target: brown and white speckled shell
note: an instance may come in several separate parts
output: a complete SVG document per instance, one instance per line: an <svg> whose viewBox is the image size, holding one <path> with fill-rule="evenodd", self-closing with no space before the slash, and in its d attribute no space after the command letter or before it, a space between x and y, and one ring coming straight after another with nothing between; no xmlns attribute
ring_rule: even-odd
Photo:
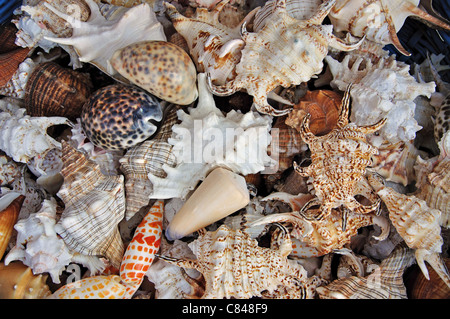
<svg viewBox="0 0 450 319"><path fill-rule="evenodd" d="M158 100L153 96L146 92L136 87L120 84L112 84L98 90L93 94L89 98L83 106L81 114L81 122L83 130L90 141L95 145L101 148L111 150L123 150L131 147L145 140L151 136L156 132L157 126L153 123L161 121L162 117L162 110Z"/></svg>
<svg viewBox="0 0 450 319"><path fill-rule="evenodd" d="M441 213L439 210L428 207L425 201L418 198L413 195L400 194L389 187L384 186L380 176L373 174L369 174L367 178L370 184L380 197L388 209L389 213L389 218L410 249L415 249L415 254L417 263L426 277L429 278L425 263L426 260L439 275L444 282L450 287L450 276L445 266L440 258L441 248L443 242L439 221Z"/></svg>
<svg viewBox="0 0 450 319"><path fill-rule="evenodd" d="M164 41L146 41L129 45L116 51L111 57L110 62L116 71L134 84L168 102L182 105L186 105L190 104L197 99L198 95L196 84L196 71L195 66L188 54L181 48L174 44Z"/></svg>
<svg viewBox="0 0 450 319"><path fill-rule="evenodd" d="M306 296L307 284L306 270L294 261L286 259L291 249L291 242L288 235L278 251L267 248L259 247L257 241L252 239L246 234L238 230L232 230L223 224L215 232L201 232L199 238L189 245L197 259L182 259L163 257L167 261L186 268L194 268L202 273L206 281L204 298L246 298L262 296L262 292L272 293L279 288L286 287L291 297L309 298L314 296Z"/></svg>
<svg viewBox="0 0 450 319"><path fill-rule="evenodd" d="M348 51L356 48L360 43L349 45L332 35L332 25L321 25L324 19L334 4L334 0L324 2L309 20L298 20L292 17L286 12L286 0L278 0L272 13L265 23L264 27L257 32L248 32L244 24L241 31L245 46L242 50L242 56L240 61L236 66L236 77L222 86L211 85L214 93L220 95L229 95L241 89L245 89L249 95L254 96L254 103L258 111L272 115L286 115L291 109L276 110L267 102L267 94L278 86L287 87L309 81L311 77L322 71L324 57L327 55L329 47Z"/></svg>
<svg viewBox="0 0 450 319"><path fill-rule="evenodd" d="M302 138L308 145L311 151L311 164L307 167L301 167L294 161L294 168L300 175L311 177L316 196L321 203L321 212L318 217L319 219L329 214L331 210L343 204L352 211L362 213L371 211L376 207L362 205L354 199L356 185L364 176L366 169L371 163L371 156L377 153L377 149L367 142L366 135L377 131L384 125L385 119L369 126L358 126L348 121L350 99L349 86L342 101L341 111L336 126L332 131L325 135L317 137L309 130L309 115L305 116L300 131Z"/></svg>

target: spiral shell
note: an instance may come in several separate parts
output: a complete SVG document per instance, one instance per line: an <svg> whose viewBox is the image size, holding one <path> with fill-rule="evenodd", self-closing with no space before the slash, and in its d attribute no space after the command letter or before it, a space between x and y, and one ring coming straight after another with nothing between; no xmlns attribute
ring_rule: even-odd
<svg viewBox="0 0 450 319"><path fill-rule="evenodd" d="M25 89L25 95L24 97L26 110L28 115L37 117L42 116L61 116L74 120L80 116L82 108L85 102L91 94L93 85L88 74L82 73L72 70L64 68L53 62L48 62L37 65L28 79Z"/></svg>
<svg viewBox="0 0 450 319"><path fill-rule="evenodd" d="M0 259L2 259L5 252L9 243L13 231L13 227L17 220L19 215L20 210L25 199L25 195L18 195L14 193L10 193L5 195L0 198L0 255Z"/></svg>
<svg viewBox="0 0 450 319"><path fill-rule="evenodd" d="M111 150L123 150L131 147L145 140L155 133L157 126L153 123L161 121L162 117L162 112L161 107L156 98L140 89L134 87L121 84L113 84L97 90L93 95L91 95L84 105L81 114L81 121L82 127L88 139L95 145L101 148Z"/></svg>
<svg viewBox="0 0 450 319"><path fill-rule="evenodd" d="M110 63L121 75L140 87L162 99L169 102L182 105L187 105L192 103L198 96L198 92L196 86L196 78L197 74L194 64L187 53L182 49L176 45L169 42L161 41L148 41L134 44L128 46L115 52L111 58Z"/></svg>

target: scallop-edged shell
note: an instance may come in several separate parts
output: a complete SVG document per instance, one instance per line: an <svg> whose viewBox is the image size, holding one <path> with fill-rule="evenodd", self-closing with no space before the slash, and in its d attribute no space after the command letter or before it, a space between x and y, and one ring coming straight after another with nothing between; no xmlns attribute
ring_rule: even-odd
<svg viewBox="0 0 450 319"><path fill-rule="evenodd" d="M88 74L64 68L54 62L46 62L36 66L27 81L24 98L25 102L25 106L28 115L36 117L43 116L61 116L74 120L80 116L83 105L90 95L93 88L93 85Z"/></svg>
<svg viewBox="0 0 450 319"><path fill-rule="evenodd" d="M417 156L425 154L416 148L412 142L400 141L394 144L386 142L382 144L378 147L378 154L374 154L372 157L372 162L371 169L384 177L387 181L391 181L396 183L400 183L405 186L417 180L416 179L414 168Z"/></svg>
<svg viewBox="0 0 450 319"><path fill-rule="evenodd" d="M280 250L274 250L267 248L259 247L257 241L252 239L246 234L238 230L232 230L223 225L213 232L201 231L198 239L188 245L198 259L186 259L174 257L160 257L164 260L184 268L194 268L201 272L205 279L205 292L202 298L246 298L262 296L263 290L270 294L280 287L286 287L290 296L300 298L310 298L314 296L306 295L308 280L306 270L294 261L287 259L292 244L287 232Z"/></svg>
<svg viewBox="0 0 450 319"><path fill-rule="evenodd" d="M0 197L0 259L2 259L10 241L14 227L19 215L20 210L25 199L26 196L15 193L8 193Z"/></svg>
<svg viewBox="0 0 450 319"><path fill-rule="evenodd" d="M64 178L64 183L56 195L62 199L65 205L64 211L55 227L56 232L60 235L71 250L87 255L97 255L106 257L113 266L118 268L122 258L124 246L119 233L118 224L123 218L125 213L124 180L123 175L105 175L101 173L99 165L90 160L82 153L74 149L67 143L63 141L62 146L63 153L62 158L64 165L61 173Z"/></svg>
<svg viewBox="0 0 450 319"><path fill-rule="evenodd" d="M167 12L177 32L183 36L187 42L191 56L197 67L198 73L207 73L211 78L212 83L218 85L223 85L228 81L232 80L236 75L235 68L241 57L241 51L245 44L240 35L241 24L251 19L255 12L254 10L237 26L233 28L228 27L219 22L219 17L220 13L229 0L222 0L209 12L207 8L197 7L194 16L189 18L185 17L178 12L174 6L165 2Z"/></svg>
<svg viewBox="0 0 450 319"><path fill-rule="evenodd" d="M304 117L308 114L310 114L310 129L312 133L318 136L328 134L336 125L339 117L342 97L339 93L329 90L316 90L314 91L307 91L305 96L301 98L299 102L294 105L292 112L289 113L286 119L286 124L299 131Z"/></svg>
<svg viewBox="0 0 450 319"><path fill-rule="evenodd" d="M49 273L54 283L60 283L59 277L67 265L71 262L73 255L64 242L55 232L56 214L56 200L52 198L52 200L44 200L41 209L34 214L32 214L26 219L19 220L14 227L18 232L16 244L5 257L5 264L7 265L12 261L19 260L32 269L34 274Z"/></svg>
<svg viewBox="0 0 450 319"><path fill-rule="evenodd" d="M176 111L180 122L172 127L173 135L167 142L173 146L173 153L177 159L176 167L170 167L166 165L162 166L168 177L161 178L149 173L149 178L153 185L153 191L151 198L161 199L170 198L185 198L188 192L194 189L199 181L204 179L209 172L216 167L220 166L242 175L257 173L275 164L273 159L268 156L267 150L271 137L269 133L271 119L267 116L263 116L253 111L243 114L239 111L231 111L225 115L216 106L212 95L208 90L206 83L206 76L203 72L198 75L199 99L196 107L188 108L188 112L181 110Z"/></svg>
<svg viewBox="0 0 450 319"><path fill-rule="evenodd" d="M142 42L132 44L117 50L110 58L109 62L116 71L132 83L160 98L168 102L183 105L189 105L197 99L198 95L196 84L196 71L195 66L190 57L184 50L176 45L166 41L140 41Z"/></svg>
<svg viewBox="0 0 450 319"><path fill-rule="evenodd" d="M81 124L84 132L89 140L95 145L101 148L109 150L124 150L138 144L153 135L156 131L163 115L160 103L154 96L137 87L121 84L111 84L100 89L90 96L84 104L81 113Z"/></svg>
<svg viewBox="0 0 450 319"><path fill-rule="evenodd" d="M172 133L172 127L178 120L176 112L178 108L174 106L168 110L163 119L161 127L154 137L128 149L125 155L119 159L120 165L120 169L125 177L126 209L126 220L132 218L141 208L149 203L150 197L153 191L153 187L148 176L150 174L160 178L166 178L167 174L162 167L167 164L170 167L175 167L177 160L172 151L173 147L167 141Z"/></svg>
<svg viewBox="0 0 450 319"><path fill-rule="evenodd" d="M408 142L414 139L417 131L421 129L414 117L416 105L413 100L420 95L429 97L435 90L435 82L423 83L419 82L409 74L409 65L399 61L395 60L395 56L383 57L373 64L370 58L359 55L353 56L348 52L341 62L330 56L325 57L333 77L331 86L345 92L348 85L352 84L351 94L352 100L352 111L349 120L358 125L368 125L386 117L386 123L379 133L384 140L393 143L400 141Z"/></svg>
<svg viewBox="0 0 450 319"><path fill-rule="evenodd" d="M50 289L46 283L48 275L41 274L37 275L33 275L31 268L20 262L13 262L6 266L2 263L0 263L0 285L2 288L0 292L0 299L43 299L49 296L51 293Z"/></svg>
<svg viewBox="0 0 450 319"><path fill-rule="evenodd" d="M403 47L397 35L397 33L403 25L407 17L419 18L426 21L428 25L434 25L439 28L450 30L450 25L446 24L443 20L438 19L424 11L418 8L420 0L395 0L391 1L381 0L374 1L360 0L338 0L329 15L330 20L337 32L349 32L354 36L361 37L365 37L370 40L384 45L392 43L403 55L410 55Z"/></svg>
<svg viewBox="0 0 450 319"><path fill-rule="evenodd" d="M222 86L217 86L211 83L213 92L218 95L229 95L241 89L245 89L249 95L253 95L255 108L262 113L281 116L288 113L291 109L276 110L267 101L268 93L279 86L287 87L309 81L315 75L322 71L324 58L327 54L330 47L346 51L357 48L361 43L348 45L333 35L331 25L321 25L334 4L334 0L324 2L309 20L298 20L292 17L286 12L286 0L278 0L271 16L267 19L263 28L257 32L248 32L243 23L242 34L242 39L245 43L240 61L236 66L236 77Z"/></svg>
<svg viewBox="0 0 450 319"><path fill-rule="evenodd" d="M418 198L413 195L406 195L398 193L391 188L384 186L379 175L369 174L368 179L370 184L381 198L388 209L389 213L389 218L408 246L415 250L416 260L424 275L428 279L429 277L425 261L434 269L445 283L450 287L450 276L440 257L441 249L443 242L441 235L441 229L439 222L441 211L428 207L425 201Z"/></svg>
<svg viewBox="0 0 450 319"><path fill-rule="evenodd" d="M318 295L321 299L408 299L406 288L403 281L403 274L406 269L414 263L413 251L403 244L399 244L389 257L383 260L378 268L373 272L367 276L363 277L353 276L341 278L333 281L329 284L325 286L318 287L316 291Z"/></svg>
<svg viewBox="0 0 450 319"><path fill-rule="evenodd" d="M47 299L122 299L125 294L125 287L121 282L119 275L107 275L109 276L100 275L98 276L87 277L67 284L63 286L50 295Z"/></svg>
<svg viewBox="0 0 450 319"><path fill-rule="evenodd" d="M1 104L0 121L0 149L3 151L15 161L25 163L35 156L41 156L51 149L56 147L60 148L61 144L47 134L47 129L52 126L64 124L70 126L70 121L64 117L33 117L25 115L25 109L18 109L13 115Z"/></svg>
<svg viewBox="0 0 450 319"><path fill-rule="evenodd" d="M109 61L114 52L131 44L143 41L154 41L152 40L167 41L162 26L158 21L155 14L150 6L145 3L131 8L115 16L113 20L107 20L101 13L97 4L92 0L85 0L89 7L90 13L88 20L84 22L79 19L75 19L59 11L47 3L46 7L65 20L70 23L73 28L73 32L71 37L62 38L52 37L45 37L46 39L62 44L73 46L78 55L81 62L88 62L96 66L104 72L112 76L116 74Z"/></svg>
<svg viewBox="0 0 450 319"><path fill-rule="evenodd" d="M357 213L368 213L379 207L378 200L367 206L363 205L354 198L359 182L363 182L366 169L371 163L371 156L377 153L377 149L367 142L366 135L376 132L385 124L386 119L382 119L375 124L364 126L358 126L353 123L349 123L348 117L350 100L350 87L348 87L342 101L339 117L335 128L327 134L322 136L315 136L309 128L309 115L305 116L301 126L300 135L307 144L311 152L311 164L303 168L294 161L294 168L301 176L311 177L316 197L313 201L321 203L320 213L315 219L320 220L328 215L332 209L343 205L351 211Z"/></svg>

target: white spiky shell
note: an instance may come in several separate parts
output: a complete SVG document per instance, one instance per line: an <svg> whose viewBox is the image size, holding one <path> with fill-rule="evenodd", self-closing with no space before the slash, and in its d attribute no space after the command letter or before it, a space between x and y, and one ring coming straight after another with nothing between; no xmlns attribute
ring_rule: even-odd
<svg viewBox="0 0 450 319"><path fill-rule="evenodd" d="M0 94L11 97L23 99L25 96L25 87L28 79L37 64L30 58L26 58L22 63L20 63L18 68L11 78L4 86L0 87Z"/></svg>
<svg viewBox="0 0 450 319"><path fill-rule="evenodd" d="M348 53L341 62L330 56L324 57L333 75L331 86L343 91L352 83L351 95L352 99L352 108L350 120L358 125L367 125L378 121L383 118L387 119L386 123L379 133L384 140L393 143L400 141L407 142L414 139L417 131L421 129L414 117L415 113L415 104L413 100L419 95L430 96L435 90L435 82L419 83L409 72L409 65L395 60L395 56L381 57L377 63L373 63L369 58L360 56L355 59Z"/></svg>
<svg viewBox="0 0 450 319"><path fill-rule="evenodd" d="M121 15L115 15L113 20L107 20L101 13L97 4L92 0L86 0L91 13L87 21L74 20L47 4L46 7L70 23L73 27L73 33L71 37L67 38L44 37L47 39L62 44L73 46L78 55L81 62L88 62L93 64L101 70L109 75L114 76L116 72L109 62L114 52L131 44L143 41L151 41L156 40L167 41L162 26L156 18L155 14L151 7L145 3L121 12Z"/></svg>
<svg viewBox="0 0 450 319"><path fill-rule="evenodd" d="M36 156L41 156L54 147L60 148L61 144L47 134L47 130L50 126L65 124L70 126L70 121L64 117L32 117L25 115L25 109L18 110L13 115L2 107L0 114L0 149L4 151L8 156L12 157L14 161L19 162L26 163L32 158Z"/></svg>
<svg viewBox="0 0 450 319"><path fill-rule="evenodd" d="M15 247L11 250L5 258L5 265L9 264L12 260L20 260L32 269L34 274L38 274L47 272L51 275L53 282L60 283L59 277L64 269L71 261L73 255L66 246L63 240L57 236L54 227L56 220L56 200L52 198L51 200L44 200L41 209L36 213L31 215L26 219L19 220L14 227L18 233Z"/></svg>
<svg viewBox="0 0 450 319"><path fill-rule="evenodd" d="M177 160L176 167L170 167L167 163L162 166L167 175L164 179L154 175L150 172L148 176L153 186L153 192L150 198L160 199L165 198L184 198L190 190L194 189L198 182L204 179L212 169L219 166L227 168L234 172L244 175L257 173L270 166L275 165L274 160L267 155L267 150L271 137L269 133L271 125L271 118L251 111L245 114L238 111L232 111L224 115L216 106L212 95L206 86L206 76L201 72L198 76L199 102L195 108L188 108L189 114L182 110L177 111L178 117L181 122L172 127L173 135L167 142L174 146L172 151ZM228 136L227 132L238 133L236 141Z"/></svg>

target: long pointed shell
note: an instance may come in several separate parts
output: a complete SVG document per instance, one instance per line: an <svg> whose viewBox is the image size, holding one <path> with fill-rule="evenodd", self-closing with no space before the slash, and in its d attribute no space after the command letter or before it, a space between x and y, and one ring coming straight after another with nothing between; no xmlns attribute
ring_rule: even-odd
<svg viewBox="0 0 450 319"><path fill-rule="evenodd" d="M11 193L5 195L0 198L0 259L2 259L5 252L10 241L13 230L14 225L18 218L21 207L25 199L25 195L19 195L15 193Z"/></svg>

